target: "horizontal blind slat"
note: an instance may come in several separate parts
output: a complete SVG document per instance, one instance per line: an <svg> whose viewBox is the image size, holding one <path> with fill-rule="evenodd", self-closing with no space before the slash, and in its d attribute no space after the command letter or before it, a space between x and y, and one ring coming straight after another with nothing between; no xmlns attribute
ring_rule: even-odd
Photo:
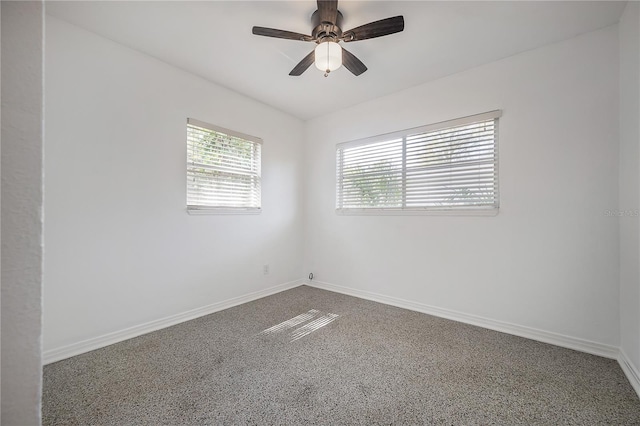
<svg viewBox="0 0 640 426"><path fill-rule="evenodd" d="M258 138L245 139L235 132L219 131L213 126L206 128L207 124L190 119L188 123L196 123L201 125L187 124L187 206L195 208L220 207L228 208L251 209L260 208L260 194L261 142Z"/></svg>
<svg viewBox="0 0 640 426"><path fill-rule="evenodd" d="M471 142L463 142L452 144L443 145L436 148L432 147L423 147L411 149L407 149L407 157L414 158L427 155L437 155L444 152L466 152L472 149L476 149L487 146L493 146L493 137L489 138L478 139Z"/></svg>
<svg viewBox="0 0 640 426"><path fill-rule="evenodd" d="M467 140L491 134L493 134L495 129L493 125L487 125L477 128L467 128L463 130L456 129L450 132L442 133L428 133L407 137L407 145L412 146L417 144L429 146L435 145L443 142L455 140Z"/></svg>
<svg viewBox="0 0 640 426"><path fill-rule="evenodd" d="M360 208L388 208L393 209L442 207L461 208L467 206L496 208L498 203L497 152L497 118L500 112L491 112L488 120L447 127L445 123L440 123L438 130L420 133L402 134L396 131L396 137L386 141L376 136L371 143L356 141L352 143L338 145L336 152L336 204L337 209Z"/></svg>

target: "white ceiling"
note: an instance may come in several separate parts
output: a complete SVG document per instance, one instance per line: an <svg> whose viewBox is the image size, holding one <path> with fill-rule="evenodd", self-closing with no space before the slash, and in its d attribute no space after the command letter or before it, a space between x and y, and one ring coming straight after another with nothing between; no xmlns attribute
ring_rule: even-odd
<svg viewBox="0 0 640 426"><path fill-rule="evenodd" d="M346 47L368 66L368 71L357 78L342 67L326 78L313 65L300 77L291 77L287 74L315 45L310 43L255 36L250 33L254 25L288 30L307 34L311 32L310 16L316 8L315 0L300 1L126 2L46 2L48 14L82 27L305 120L528 50L617 23L626 2L518 2L339 1L339 9L344 15L343 30L390 16L405 15L405 32L380 38L350 43Z"/></svg>

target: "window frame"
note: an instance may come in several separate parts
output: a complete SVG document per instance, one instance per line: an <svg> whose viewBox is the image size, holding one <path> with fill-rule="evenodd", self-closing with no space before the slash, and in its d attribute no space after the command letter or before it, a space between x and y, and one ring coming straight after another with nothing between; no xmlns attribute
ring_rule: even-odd
<svg viewBox="0 0 640 426"><path fill-rule="evenodd" d="M502 110L494 110L482 113L389 133L340 143L336 145L336 172L335 210L337 215L441 215L464 216L497 216L500 206L499 173L499 120L502 115ZM489 120L495 120L494 135L494 148L495 204L490 206L478 206L466 205L458 207L447 206L399 207L343 207L339 206L340 198L340 190L343 175L340 171L343 166L339 157L345 148L351 148L400 139L406 140L409 136L468 125ZM403 141L403 165L401 171L402 198L404 199L406 191L406 143Z"/></svg>
<svg viewBox="0 0 640 426"><path fill-rule="evenodd" d="M191 118L187 118L187 137L186 168L185 172L186 180L186 210L188 214L193 215L224 214L238 215L253 214L260 214L262 211L262 155L263 139L218 126L195 119ZM256 175L258 180L257 187L259 204L258 207L224 206L189 205L189 171L192 166L188 151L189 143L188 139L190 125L243 140L251 143L259 148L259 158L257 164L257 171Z"/></svg>

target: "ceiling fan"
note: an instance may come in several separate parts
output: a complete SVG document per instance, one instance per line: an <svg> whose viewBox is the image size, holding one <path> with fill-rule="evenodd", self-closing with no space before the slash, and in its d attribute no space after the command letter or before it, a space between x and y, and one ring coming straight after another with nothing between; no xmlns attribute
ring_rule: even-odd
<svg viewBox="0 0 640 426"><path fill-rule="evenodd" d="M294 32L276 29L254 26L251 32L255 35L317 43L317 47L298 63L288 75L299 76L315 62L317 68L325 73L325 77L343 64L352 73L357 77L368 69L358 58L338 44L341 41L346 43L379 37L401 32L404 28L404 21L403 16L396 16L369 23L343 32L342 27L343 14L337 8L338 0L317 0L318 9L310 16L313 27L311 36Z"/></svg>

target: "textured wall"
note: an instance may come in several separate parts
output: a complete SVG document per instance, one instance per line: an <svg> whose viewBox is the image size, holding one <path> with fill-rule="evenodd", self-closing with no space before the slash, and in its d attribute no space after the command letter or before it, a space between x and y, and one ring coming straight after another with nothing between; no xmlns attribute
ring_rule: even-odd
<svg viewBox="0 0 640 426"><path fill-rule="evenodd" d="M2 113L1 205L2 261L1 282L1 344L2 350L1 369L2 425L35 425L40 423L41 367L41 315L42 251L42 214L43 86L43 4L39 2L1 2L1 83Z"/></svg>
<svg viewBox="0 0 640 426"><path fill-rule="evenodd" d="M621 328L621 347L630 361L634 364L636 370L640 372L640 253L639 249L640 235L640 217L635 215L640 209L640 96L640 4L636 2L629 2L621 19L619 27L620 57L620 201L619 211L621 215L619 219L620 229L620 312Z"/></svg>

